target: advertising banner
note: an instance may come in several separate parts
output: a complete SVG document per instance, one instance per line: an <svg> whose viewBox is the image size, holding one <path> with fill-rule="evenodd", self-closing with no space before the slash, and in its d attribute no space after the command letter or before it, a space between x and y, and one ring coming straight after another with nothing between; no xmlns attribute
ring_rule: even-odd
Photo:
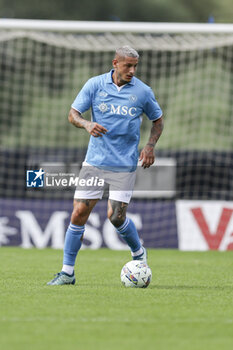
<svg viewBox="0 0 233 350"><path fill-rule="evenodd" d="M186 200L170 201L163 201L144 199L133 199L129 205L127 214L134 222L144 245L149 248L178 248L184 251L233 250L233 201L190 201ZM40 248L50 247L59 249L63 248L66 229L69 224L72 210L72 200L24 199L0 199L0 246L19 246L25 248L35 247ZM107 200L103 199L97 203L86 224L82 249L97 249L103 247L117 250L128 249L125 243L119 236L107 217Z"/></svg>
<svg viewBox="0 0 233 350"><path fill-rule="evenodd" d="M222 251L229 250L233 250L233 202L221 201L189 201L181 200L176 202L177 219L178 231L179 249L186 251L195 250L199 251L214 250L218 250Z"/></svg>
<svg viewBox="0 0 233 350"><path fill-rule="evenodd" d="M72 209L72 200L54 200L26 199L22 200L18 199L0 199L0 246L20 246L24 248L29 248L33 247L40 248L50 247L59 249L63 249L65 233L70 220ZM178 248L176 217L175 202L170 201L138 200L134 200L129 204L127 216L133 219L143 243L146 247L157 248ZM91 214L85 227L84 239L82 248L97 249L103 247L119 250L128 248L117 233L114 227L107 218L107 200L102 199L96 206Z"/></svg>

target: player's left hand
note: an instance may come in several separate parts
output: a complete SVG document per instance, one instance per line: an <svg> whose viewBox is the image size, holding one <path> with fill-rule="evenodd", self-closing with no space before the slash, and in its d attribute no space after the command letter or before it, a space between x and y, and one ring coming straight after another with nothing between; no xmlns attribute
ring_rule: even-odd
<svg viewBox="0 0 233 350"><path fill-rule="evenodd" d="M140 154L139 161L142 161L141 165L144 169L147 168L148 168L154 163L155 159L154 151L154 147L149 145L146 145L142 150Z"/></svg>

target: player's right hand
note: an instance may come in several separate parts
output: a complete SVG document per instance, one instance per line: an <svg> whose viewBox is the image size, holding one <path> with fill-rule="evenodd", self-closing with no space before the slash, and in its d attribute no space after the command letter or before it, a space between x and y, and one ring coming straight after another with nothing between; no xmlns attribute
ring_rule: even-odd
<svg viewBox="0 0 233 350"><path fill-rule="evenodd" d="M86 125L85 129L86 127L87 132L91 135L95 137L102 137L104 133L105 135L108 130L106 128L99 124L95 122L90 122Z"/></svg>

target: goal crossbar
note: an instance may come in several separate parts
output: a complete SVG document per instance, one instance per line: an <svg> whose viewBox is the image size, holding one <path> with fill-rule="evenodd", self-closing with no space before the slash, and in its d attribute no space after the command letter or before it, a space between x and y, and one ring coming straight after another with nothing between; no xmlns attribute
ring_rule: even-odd
<svg viewBox="0 0 233 350"><path fill-rule="evenodd" d="M233 24L193 23L172 23L138 22L132 22L94 21L74 21L52 20L43 20L21 19L0 19L0 29L36 30L47 31L67 32L88 33L100 33L102 32L119 33L175 33L233 33Z"/></svg>

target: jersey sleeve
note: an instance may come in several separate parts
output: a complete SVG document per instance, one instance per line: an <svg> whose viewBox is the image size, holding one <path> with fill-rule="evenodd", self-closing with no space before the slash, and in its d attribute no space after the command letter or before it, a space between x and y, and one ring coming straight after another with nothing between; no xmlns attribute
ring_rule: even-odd
<svg viewBox="0 0 233 350"><path fill-rule="evenodd" d="M81 113L83 113L88 110L91 106L92 102L93 86L93 84L92 79L89 79L85 84L81 90L76 97L74 101L71 106L73 108Z"/></svg>
<svg viewBox="0 0 233 350"><path fill-rule="evenodd" d="M147 93L144 106L144 112L151 121L158 119L162 116L163 112L158 103L151 88L148 89Z"/></svg>

